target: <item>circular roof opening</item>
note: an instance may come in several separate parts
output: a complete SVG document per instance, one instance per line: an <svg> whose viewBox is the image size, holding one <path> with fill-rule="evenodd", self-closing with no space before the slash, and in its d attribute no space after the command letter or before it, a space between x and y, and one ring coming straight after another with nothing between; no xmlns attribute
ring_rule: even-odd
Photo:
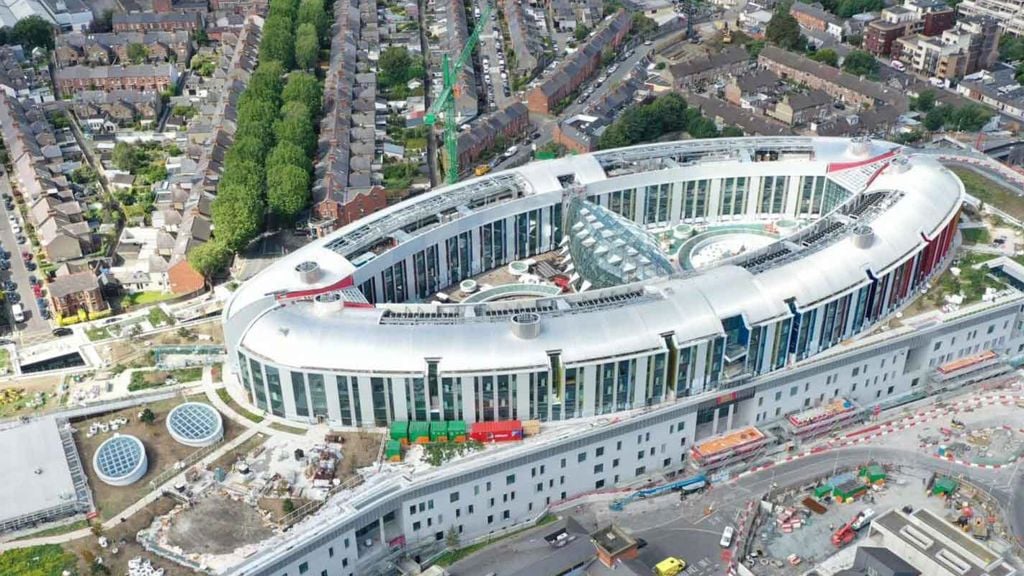
<svg viewBox="0 0 1024 576"><path fill-rule="evenodd" d="M138 438L130 435L115 435L102 443L93 456L93 469L104 483L115 486L127 486L139 480L147 473L148 463L144 446Z"/></svg>
<svg viewBox="0 0 1024 576"><path fill-rule="evenodd" d="M186 402L175 407L169 414L166 421L167 430L176 441L187 446L198 447L208 446L217 442L223 438L223 421L220 413L208 404L196 402Z"/></svg>

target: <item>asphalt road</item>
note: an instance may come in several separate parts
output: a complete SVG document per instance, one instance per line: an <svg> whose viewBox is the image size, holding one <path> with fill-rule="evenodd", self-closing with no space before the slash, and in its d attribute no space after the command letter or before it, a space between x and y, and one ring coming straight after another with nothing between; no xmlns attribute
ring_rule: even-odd
<svg viewBox="0 0 1024 576"><path fill-rule="evenodd" d="M9 219L9 213L0 201L0 242L5 250L11 253L11 270L0 273L0 279L14 281L17 285L17 290L21 298L21 303L25 311L26 321L16 325L22 338L43 334L49 335L51 328L49 321L43 319L39 312L35 297L31 289L28 278L30 274L27 270L21 256L22 250L30 250L29 245L20 246L16 242ZM7 174L3 174L0 178L0 194L12 194ZM38 271L31 274L40 277ZM8 313L10 308L7 304Z"/></svg>
<svg viewBox="0 0 1024 576"><path fill-rule="evenodd" d="M478 48L481 70L491 78L494 95L494 100L499 110L518 98L512 92L508 98L504 94L504 87L508 86L511 91L510 79L505 81L500 77L501 69L496 48L496 39L501 37L500 27L497 33L493 32L494 28L498 26L499 22L497 13L493 12L484 32L481 33ZM473 5L482 10L485 3L481 0L476 0ZM483 67L483 59L485 55L489 60L489 67ZM507 55L511 47L503 44L503 51ZM481 85L486 94L487 89L482 78Z"/></svg>

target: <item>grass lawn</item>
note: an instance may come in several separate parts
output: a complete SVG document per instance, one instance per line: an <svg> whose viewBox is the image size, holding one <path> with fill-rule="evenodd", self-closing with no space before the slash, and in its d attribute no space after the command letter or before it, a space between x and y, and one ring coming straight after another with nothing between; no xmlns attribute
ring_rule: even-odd
<svg viewBox="0 0 1024 576"><path fill-rule="evenodd" d="M129 385L129 392L159 387L165 385L167 380L170 378L176 379L177 383L185 383L199 381L202 377L202 367L191 367L165 371L160 370L154 371L137 371L132 373L131 381Z"/></svg>
<svg viewBox="0 0 1024 576"><path fill-rule="evenodd" d="M74 436L100 516L104 519L116 518L118 514L141 498L152 489L148 482L163 472L174 467L176 463L193 454L197 449L177 443L166 430L166 417L172 408L184 401L179 397L168 399L74 422L73 425L78 432ZM130 422L118 432L135 436L144 444L148 461L148 471L143 478L129 486L119 487L107 485L98 479L91 464L95 452L104 441L112 437L112 433L100 433L89 439L86 434L92 422L105 422L120 417L126 417ZM239 435L243 428L226 416L223 420L224 430L224 441L228 442ZM136 415L145 408L149 408L155 415L155 419L150 425L139 421ZM191 396L188 400L197 399Z"/></svg>
<svg viewBox="0 0 1024 576"><path fill-rule="evenodd" d="M10 362L9 353L8 349L4 348L0 348L0 370L5 370L10 368Z"/></svg>
<svg viewBox="0 0 1024 576"><path fill-rule="evenodd" d="M217 393L222 401L238 414L255 423L259 423L263 421L263 417L248 411L236 402L232 398L225 388L218 388Z"/></svg>
<svg viewBox="0 0 1024 576"><path fill-rule="evenodd" d="M1012 190L994 182L972 170L960 167L949 168L960 178L964 185L967 193L985 203L996 207L1019 220L1024 220L1024 197Z"/></svg>
<svg viewBox="0 0 1024 576"><path fill-rule="evenodd" d="M89 527L89 522L84 519L65 525L57 526L34 532L15 539L16 541L44 537L60 535L72 532Z"/></svg>
<svg viewBox="0 0 1024 576"><path fill-rule="evenodd" d="M104 327L94 327L86 329L86 334L90 341L94 341L103 340L113 337L108 328Z"/></svg>
<svg viewBox="0 0 1024 576"><path fill-rule="evenodd" d="M991 236L987 229L988 228L966 228L961 230L964 241L968 243L981 244L988 244L991 240Z"/></svg>
<svg viewBox="0 0 1024 576"><path fill-rule="evenodd" d="M174 294L154 291L145 291L131 294L124 296L121 301L121 307L126 308L146 305L155 303L174 298Z"/></svg>
<svg viewBox="0 0 1024 576"><path fill-rule="evenodd" d="M306 431L305 429L294 427L289 426L275 422L273 422L269 425L272 429L287 433L298 435L305 435Z"/></svg>
<svg viewBox="0 0 1024 576"><path fill-rule="evenodd" d="M9 550L0 555L0 574L6 575L29 576L52 576L62 574L65 570L74 571L78 560L75 555L66 551L59 545L52 544Z"/></svg>
<svg viewBox="0 0 1024 576"><path fill-rule="evenodd" d="M167 326L171 326L175 324L175 320L166 313L163 309L158 306L152 306L148 312L148 320L154 327Z"/></svg>
<svg viewBox="0 0 1024 576"><path fill-rule="evenodd" d="M553 514L547 514L538 520L534 526L527 527L504 534L492 539L454 550L450 550L441 555L435 562L436 566L447 567L465 558L489 545L511 537L527 530L553 522L558 518Z"/></svg>

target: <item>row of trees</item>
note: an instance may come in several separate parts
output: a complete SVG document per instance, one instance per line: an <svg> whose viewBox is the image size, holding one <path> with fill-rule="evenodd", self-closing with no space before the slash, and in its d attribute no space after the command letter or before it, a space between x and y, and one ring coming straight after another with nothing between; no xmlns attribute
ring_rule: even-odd
<svg viewBox="0 0 1024 576"><path fill-rule="evenodd" d="M311 70L317 63L321 45L328 40L329 19L322 0L271 0L259 52L259 65L250 77L248 86L237 102L235 141L226 154L216 198L211 207L216 239L190 251L189 261L193 268L207 277L226 267L232 255L245 247L263 231L268 220L279 223L290 223L308 206L317 142L316 128L321 109L322 85Z"/></svg>
<svg viewBox="0 0 1024 576"><path fill-rule="evenodd" d="M684 99L678 93L670 93L660 97L648 104L627 109L622 116L606 129L599 140L599 148L604 149L628 146L653 141L665 134L684 131L694 138L711 138L721 136L734 137L743 135L742 131L734 127L727 127L720 132L713 121L703 116L698 108L688 106Z"/></svg>

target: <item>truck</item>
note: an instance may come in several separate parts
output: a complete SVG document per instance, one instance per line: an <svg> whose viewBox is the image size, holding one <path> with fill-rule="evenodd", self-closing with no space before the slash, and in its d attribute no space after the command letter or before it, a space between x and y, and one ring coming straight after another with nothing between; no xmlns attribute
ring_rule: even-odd
<svg viewBox="0 0 1024 576"><path fill-rule="evenodd" d="M483 176L491 171L491 167L486 164L482 164L484 165L479 165L475 167L474 172L476 176Z"/></svg>
<svg viewBox="0 0 1024 576"><path fill-rule="evenodd" d="M654 576L675 576L679 574L688 566L684 560L674 557L669 557L656 564L653 570Z"/></svg>
<svg viewBox="0 0 1024 576"><path fill-rule="evenodd" d="M858 514L851 522L852 530L859 531L868 525L876 515L875 510L868 508Z"/></svg>
<svg viewBox="0 0 1024 576"><path fill-rule="evenodd" d="M11 308L12 316L15 322L23 322L25 319L24 310L21 304L17 303L12 305Z"/></svg>
<svg viewBox="0 0 1024 576"><path fill-rule="evenodd" d="M854 540L856 534L851 526L852 522L849 522L844 525L832 535L831 540L835 547L840 548L850 543Z"/></svg>

